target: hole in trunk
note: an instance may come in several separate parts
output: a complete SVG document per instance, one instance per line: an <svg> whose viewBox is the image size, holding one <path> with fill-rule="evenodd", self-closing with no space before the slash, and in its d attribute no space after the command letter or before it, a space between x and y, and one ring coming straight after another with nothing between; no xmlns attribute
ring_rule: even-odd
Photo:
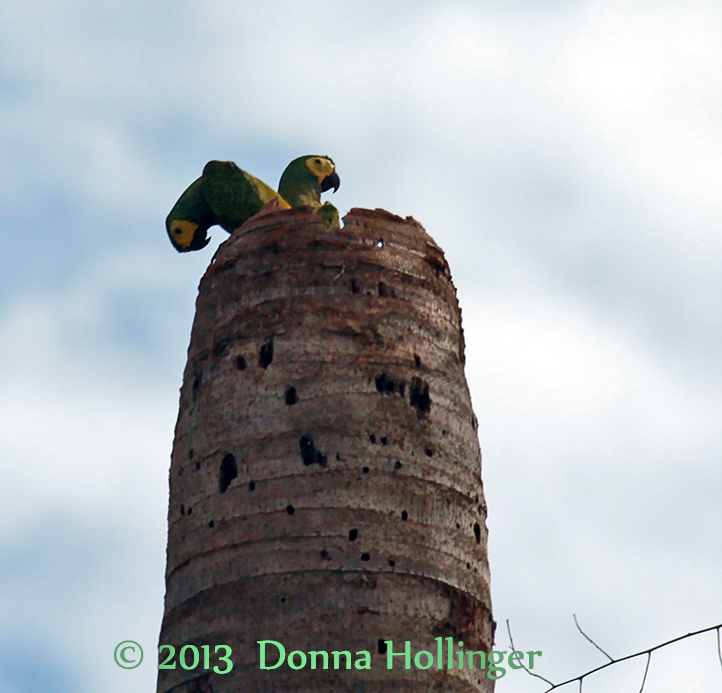
<svg viewBox="0 0 722 693"><path fill-rule="evenodd" d="M266 369L270 365L273 360L274 349L273 346L273 339L261 346L259 354L259 363L262 368Z"/></svg>
<svg viewBox="0 0 722 693"><path fill-rule="evenodd" d="M220 467L219 482L219 489L221 493L225 492L233 479L237 478L238 474L235 455L229 453L224 457Z"/></svg>

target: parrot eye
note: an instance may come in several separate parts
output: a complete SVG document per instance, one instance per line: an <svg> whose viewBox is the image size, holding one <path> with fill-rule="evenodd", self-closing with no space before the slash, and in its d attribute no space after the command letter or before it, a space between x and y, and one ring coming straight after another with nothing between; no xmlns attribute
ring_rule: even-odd
<svg viewBox="0 0 722 693"><path fill-rule="evenodd" d="M315 163L319 165L321 164L321 160L320 159L316 159L315 162Z"/></svg>

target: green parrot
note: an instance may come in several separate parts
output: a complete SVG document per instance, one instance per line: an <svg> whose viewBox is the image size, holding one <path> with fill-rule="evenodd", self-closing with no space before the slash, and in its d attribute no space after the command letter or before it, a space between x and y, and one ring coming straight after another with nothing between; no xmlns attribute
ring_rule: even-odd
<svg viewBox="0 0 722 693"><path fill-rule="evenodd" d="M260 211L268 202L277 199L280 209L289 209L294 206L309 205L315 208L326 226L338 225L338 213L331 204L320 204L320 194L332 188L336 191L341 184L332 159L324 156L306 156L293 160L282 174L278 193L258 179L242 170L233 162L210 161L205 167L202 176L191 184L177 201L166 219L166 229L172 244L180 252L198 250L210 243L206 233L210 227L217 224L230 233Z"/></svg>
<svg viewBox="0 0 722 693"><path fill-rule="evenodd" d="M340 186L340 178L336 172L333 160L325 156L306 155L293 160L285 169L279 182L279 193L293 208L306 205L313 207L327 229L340 226L338 210L330 203L320 204L320 194L332 188L336 192Z"/></svg>

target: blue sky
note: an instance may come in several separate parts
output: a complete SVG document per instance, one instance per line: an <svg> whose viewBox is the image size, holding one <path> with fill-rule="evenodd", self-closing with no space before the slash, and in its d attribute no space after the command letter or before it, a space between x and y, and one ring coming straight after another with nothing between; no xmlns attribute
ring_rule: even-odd
<svg viewBox="0 0 722 693"><path fill-rule="evenodd" d="M0 693L153 690L152 666L121 672L111 661L115 643L130 638L153 650L162 614L168 465L180 385L198 282L224 232L216 228L209 248L183 257L170 248L162 222L178 196L212 158L231 159L274 186L287 162L303 153L327 153L335 159L344 185L332 200L341 209L379 207L418 219L447 253L462 305L467 345L467 374L479 423L489 515L493 599L500 647L508 646L503 623L510 618L517 644L545 652L539 671L557 681L600 663L600 655L576 633L571 613L604 648L619 656L721 621L722 547L722 365L719 347L722 336L722 10L710 1L456 2L224 1L150 2L32 0L4 6L0 30L0 445ZM647 690L657 692L718 690L722 677L712 636L659 654L653 661ZM638 661L585 684L584 692L638 690L644 665ZM538 682L514 672L496 684L499 691L539 692Z"/></svg>

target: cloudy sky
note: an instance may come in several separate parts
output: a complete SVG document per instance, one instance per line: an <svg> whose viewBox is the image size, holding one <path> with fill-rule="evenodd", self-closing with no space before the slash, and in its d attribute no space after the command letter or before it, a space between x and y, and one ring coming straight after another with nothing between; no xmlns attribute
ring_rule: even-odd
<svg viewBox="0 0 722 693"><path fill-rule="evenodd" d="M469 379L480 428L489 516L492 585L499 649L508 649L507 618L519 649L544 651L537 672L558 682L606 661L575 629L572 615L609 654L620 656L722 621L722 360L722 7L712 0L464 1L294 0L29 0L1 5L0 44L0 693L122 693L155 690L152 665L122 672L112 661L113 648L122 639L138 640L152 657L162 614L168 466L180 384L199 279L224 231L202 252L179 257L167 241L162 221L180 193L212 158L232 159L274 186L286 162L303 153L329 153L337 162L343 185L333 201L340 209L381 207L419 220L447 253L464 313ZM722 675L713 632L656 653L645 692L656 693L719 691ZM584 693L638 691L645 663L639 659L591 678ZM545 684L513 671L498 683L500 693L544 691Z"/></svg>

